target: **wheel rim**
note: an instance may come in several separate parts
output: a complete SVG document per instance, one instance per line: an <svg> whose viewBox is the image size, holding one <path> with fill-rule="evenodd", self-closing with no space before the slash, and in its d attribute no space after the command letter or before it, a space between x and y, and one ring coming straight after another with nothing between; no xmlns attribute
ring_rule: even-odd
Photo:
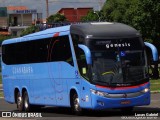
<svg viewBox="0 0 160 120"><path fill-rule="evenodd" d="M74 107L75 111L80 111L79 99L77 95L76 96L74 100Z"/></svg>
<svg viewBox="0 0 160 120"><path fill-rule="evenodd" d="M28 97L26 95L25 98L24 103L25 109L28 109L29 104L28 103Z"/></svg>
<svg viewBox="0 0 160 120"><path fill-rule="evenodd" d="M20 110L22 106L22 98L18 92L17 99L17 108Z"/></svg>

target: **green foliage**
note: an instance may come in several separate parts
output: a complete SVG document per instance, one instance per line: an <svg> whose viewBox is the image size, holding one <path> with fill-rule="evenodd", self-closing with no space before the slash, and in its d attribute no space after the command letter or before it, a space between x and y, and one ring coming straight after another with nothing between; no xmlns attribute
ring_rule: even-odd
<svg viewBox="0 0 160 120"><path fill-rule="evenodd" d="M33 25L23 30L20 36L22 36L30 34L36 32L40 31L39 30L38 26L35 26Z"/></svg>
<svg viewBox="0 0 160 120"><path fill-rule="evenodd" d="M92 10L88 12L87 16L85 16L81 17L81 21L83 22L94 21L98 21L98 19L99 19L97 14L99 14L97 11L95 14L93 10Z"/></svg>
<svg viewBox="0 0 160 120"><path fill-rule="evenodd" d="M90 10L86 16L81 17L81 21L83 22L96 21L100 21L98 20L103 21L104 19L104 17L102 11L96 11Z"/></svg>
<svg viewBox="0 0 160 120"><path fill-rule="evenodd" d="M160 93L160 86L159 88L160 84L160 79L155 79L157 80L151 79L150 82L150 87L151 91L159 91Z"/></svg>
<svg viewBox="0 0 160 120"><path fill-rule="evenodd" d="M2 91L1 93L0 91L0 97L3 97L4 96Z"/></svg>
<svg viewBox="0 0 160 120"><path fill-rule="evenodd" d="M146 41L153 41L153 43L157 43L160 44L160 4L159 0L107 0L102 10L104 16L107 21L112 21L124 23L130 25L140 31L143 36L143 37L145 40Z"/></svg>
<svg viewBox="0 0 160 120"><path fill-rule="evenodd" d="M57 13L57 14L52 15L47 18L47 23L52 23L57 22L55 23L60 22L67 22L67 20L65 16L61 14Z"/></svg>
<svg viewBox="0 0 160 120"><path fill-rule="evenodd" d="M1 44L3 40L4 42L4 40L12 38L12 36L0 35L0 42Z"/></svg>

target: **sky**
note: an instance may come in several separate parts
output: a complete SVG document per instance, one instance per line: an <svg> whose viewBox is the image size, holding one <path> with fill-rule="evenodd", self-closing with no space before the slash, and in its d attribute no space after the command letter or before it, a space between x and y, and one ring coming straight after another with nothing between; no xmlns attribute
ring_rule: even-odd
<svg viewBox="0 0 160 120"><path fill-rule="evenodd" d="M93 7L95 11L102 9L100 8L104 5L102 4L107 0L48 0L49 2L49 13L50 15L53 14L57 13L61 8L71 8L88 7ZM46 0L0 0L0 7L13 6L26 6L30 9L38 9L36 10L40 13L43 13L43 18L46 18Z"/></svg>

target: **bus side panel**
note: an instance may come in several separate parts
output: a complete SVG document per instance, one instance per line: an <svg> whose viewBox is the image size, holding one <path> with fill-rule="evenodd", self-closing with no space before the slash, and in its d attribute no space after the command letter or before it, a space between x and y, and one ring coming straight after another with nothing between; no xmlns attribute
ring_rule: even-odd
<svg viewBox="0 0 160 120"><path fill-rule="evenodd" d="M57 105L56 100L56 92L55 88L56 84L56 79L60 78L59 77L59 73L60 74L58 71L59 66L58 62L49 62L51 63L47 63L47 67L48 77L46 78L49 78L45 80L43 84L44 86L45 84L45 89L47 90L43 91L46 93L44 93L45 95L45 105Z"/></svg>
<svg viewBox="0 0 160 120"><path fill-rule="evenodd" d="M56 103L55 98L54 81L53 76L51 74L50 68L51 64L49 63L36 63L38 64L34 64L32 65L33 71L33 75L31 76L30 83L30 91L33 92L33 97L31 97L32 101L31 102L32 104L43 105L52 105L50 104L55 105ZM54 67L56 71L56 64L54 64Z"/></svg>
<svg viewBox="0 0 160 120"><path fill-rule="evenodd" d="M55 87L56 97L57 105L60 106L70 106L69 99L68 81L73 81L73 83L76 76L75 73L75 68L68 63L64 62L59 62L59 68L57 70L59 74L59 79L55 79ZM70 87L73 84L69 84Z"/></svg>
<svg viewBox="0 0 160 120"><path fill-rule="evenodd" d="M82 83L81 90L81 107L84 108L92 108L92 102L91 95L90 91L91 85L87 80L82 79L81 85Z"/></svg>
<svg viewBox="0 0 160 120"><path fill-rule="evenodd" d="M13 88L12 81L15 79L14 76L12 76L12 75L11 72L12 74L11 68L4 64L2 64L2 79L3 89L4 97L7 102L14 103L13 95L14 96L12 89L13 91L13 89L12 86Z"/></svg>

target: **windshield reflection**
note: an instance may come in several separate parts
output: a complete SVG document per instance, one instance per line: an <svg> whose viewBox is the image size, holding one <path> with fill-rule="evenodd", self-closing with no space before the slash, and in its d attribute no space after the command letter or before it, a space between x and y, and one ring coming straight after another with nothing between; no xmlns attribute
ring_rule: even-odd
<svg viewBox="0 0 160 120"><path fill-rule="evenodd" d="M104 83L109 85L112 84L120 84L132 82L139 81L145 78L146 78L146 73L145 69L146 69L145 65L145 61L144 52L139 50L140 51L120 51L122 52L112 51L107 52L105 51L92 51L92 58L93 62L92 67L92 78L93 82Z"/></svg>

